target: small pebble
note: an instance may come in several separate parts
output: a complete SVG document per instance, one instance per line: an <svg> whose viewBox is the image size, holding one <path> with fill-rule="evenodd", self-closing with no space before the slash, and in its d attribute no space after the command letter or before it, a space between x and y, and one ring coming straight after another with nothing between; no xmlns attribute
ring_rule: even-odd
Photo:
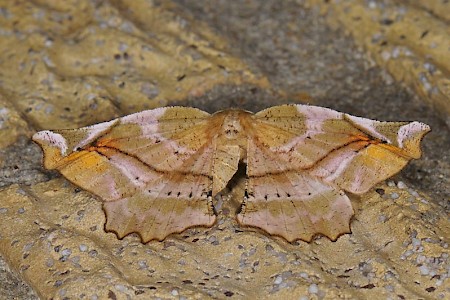
<svg viewBox="0 0 450 300"><path fill-rule="evenodd" d="M419 196L418 192L414 190L410 189L409 192L410 194L416 198L420 197Z"/></svg>
<svg viewBox="0 0 450 300"><path fill-rule="evenodd" d="M394 200L399 198L399 194L395 192L393 192L392 194L391 192L390 198Z"/></svg>
<svg viewBox="0 0 450 300"><path fill-rule="evenodd" d="M61 254L64 256L70 256L72 252L70 249L65 249L61 251Z"/></svg>
<svg viewBox="0 0 450 300"><path fill-rule="evenodd" d="M417 238L412 238L412 245L413 247L417 247L421 245L421 240Z"/></svg>
<svg viewBox="0 0 450 300"><path fill-rule="evenodd" d="M421 275L428 275L429 273L429 268L426 266L423 265L420 267L419 268Z"/></svg>
<svg viewBox="0 0 450 300"><path fill-rule="evenodd" d="M412 255L413 253L413 251L409 249L410 250L407 250L404 254L405 257L408 257Z"/></svg>
<svg viewBox="0 0 450 300"><path fill-rule="evenodd" d="M208 239L208 240L211 244L215 245L219 244L219 243L216 236L212 235L214 236L210 236Z"/></svg>
<svg viewBox="0 0 450 300"><path fill-rule="evenodd" d="M274 284L278 285L281 284L282 280L283 280L281 276L277 276L274 281Z"/></svg>
<svg viewBox="0 0 450 300"><path fill-rule="evenodd" d="M392 57L394 58L398 58L401 53L401 51L399 47L395 47L392 52Z"/></svg>
<svg viewBox="0 0 450 300"><path fill-rule="evenodd" d="M119 291L125 293L126 291L126 287L124 285L118 284L114 286L116 287L115 288Z"/></svg>
<svg viewBox="0 0 450 300"><path fill-rule="evenodd" d="M426 257L423 255L418 255L416 259L416 262L419 264L424 263L426 261Z"/></svg>
<svg viewBox="0 0 450 300"><path fill-rule="evenodd" d="M381 54L382 57L384 61L386 61L390 59L391 57L391 53L387 51L383 51Z"/></svg>
<svg viewBox="0 0 450 300"><path fill-rule="evenodd" d="M309 276L306 272L302 272L298 275L302 278L306 278L305 279L309 277Z"/></svg>
<svg viewBox="0 0 450 300"><path fill-rule="evenodd" d="M139 269L146 269L148 268L147 263L147 262L143 260L139 260L138 263Z"/></svg>
<svg viewBox="0 0 450 300"><path fill-rule="evenodd" d="M394 286L390 285L386 285L385 288L386 290L390 292L394 292L395 289Z"/></svg>
<svg viewBox="0 0 450 300"><path fill-rule="evenodd" d="M318 286L315 284L311 284L308 289L308 292L311 294L317 294L318 292Z"/></svg>
<svg viewBox="0 0 450 300"><path fill-rule="evenodd" d="M407 187L405 183L403 181L399 181L397 184L397 187L400 189L405 189Z"/></svg>
<svg viewBox="0 0 450 300"><path fill-rule="evenodd" d="M50 268L51 267L54 265L54 260L52 258L48 258L46 261L46 266Z"/></svg>

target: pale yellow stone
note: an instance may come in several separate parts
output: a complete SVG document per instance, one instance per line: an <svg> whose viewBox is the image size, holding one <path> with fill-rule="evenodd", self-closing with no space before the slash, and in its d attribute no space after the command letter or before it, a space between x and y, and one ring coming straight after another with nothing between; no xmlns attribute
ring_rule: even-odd
<svg viewBox="0 0 450 300"><path fill-rule="evenodd" d="M447 217L434 203L422 203L419 208L421 213L432 212L437 220L428 222L420 221L415 206L421 201L415 198L411 202L409 192L382 185L388 195L394 191L401 196L394 201L380 198L377 193L371 192L353 202L361 202L352 225L352 234L343 236L334 243L322 237L310 243L292 244L248 230L237 233L234 219L225 217L219 226L208 229L192 229L186 234L170 237L164 242L152 242L144 246L135 235L118 240L114 234L103 232L104 215L99 202L84 192L76 192L73 186L65 184L63 178L28 188L12 186L1 192L0 219L0 251L12 268L24 278L42 298L61 298L61 293L73 298L97 296L104 299L113 292L119 298L145 299L157 297L172 298L174 289L181 296L192 298L216 297L223 298L226 291L234 292L234 297L278 299L285 297L312 296L310 291L315 291L314 283L325 299L342 298L368 298L382 295L389 296L385 286L390 286L406 298L434 298L445 290L445 283L430 293L423 290L437 281L429 275L421 275L417 260L438 257L450 251L444 246L450 231ZM403 260L406 251L413 249L411 234L415 231L424 251L415 250ZM445 263L433 270L440 275L445 274ZM406 217L398 221L395 216L402 211ZM380 215L385 215L387 219L380 223ZM425 237L437 242L426 242Z"/></svg>

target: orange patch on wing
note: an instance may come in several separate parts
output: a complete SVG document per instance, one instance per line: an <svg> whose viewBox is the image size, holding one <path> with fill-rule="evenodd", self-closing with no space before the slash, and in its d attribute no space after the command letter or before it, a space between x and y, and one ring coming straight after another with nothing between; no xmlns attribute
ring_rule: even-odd
<svg viewBox="0 0 450 300"><path fill-rule="evenodd" d="M98 167L102 165L104 161L104 158L103 158L95 152L91 151L87 151L83 150L83 151L73 153L66 158L67 162L68 163L72 162L76 162L85 168L89 168Z"/></svg>
<svg viewBox="0 0 450 300"><path fill-rule="evenodd" d="M409 159L408 154L403 150L402 149L392 145L388 144L379 144L376 146L383 148L383 149L393 153L399 156L400 157L407 159Z"/></svg>

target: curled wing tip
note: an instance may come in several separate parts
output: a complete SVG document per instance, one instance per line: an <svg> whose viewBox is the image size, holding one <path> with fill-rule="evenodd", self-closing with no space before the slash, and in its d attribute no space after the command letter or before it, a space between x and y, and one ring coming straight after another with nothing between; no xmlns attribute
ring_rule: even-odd
<svg viewBox="0 0 450 300"><path fill-rule="evenodd" d="M52 132L48 130L43 130L45 131L40 131L33 134L32 139L33 141L38 142L43 141L41 140L45 139L45 135L48 133L52 133Z"/></svg>
<svg viewBox="0 0 450 300"><path fill-rule="evenodd" d="M400 146L411 158L416 159L420 158L422 152L420 146L421 141L427 133L431 131L431 127L424 123L415 121L402 126L398 129L398 143Z"/></svg>
<svg viewBox="0 0 450 300"><path fill-rule="evenodd" d="M402 126L399 132L399 136L401 134L400 138L406 139L410 138L411 139L419 140L420 141L427 133L431 131L431 127L428 125L424 123L416 121L415 121ZM400 131L405 131L403 132Z"/></svg>
<svg viewBox="0 0 450 300"><path fill-rule="evenodd" d="M35 142L42 146L51 145L51 146L55 146L61 148L62 145L61 142L65 142L65 138L61 135L52 131L48 130L43 130L45 131L40 131L33 134L32 139Z"/></svg>
<svg viewBox="0 0 450 300"><path fill-rule="evenodd" d="M417 129L417 131L421 131L425 133L424 134L430 131L431 131L431 127L427 124L418 121L414 121L410 123L406 126L409 126Z"/></svg>
<svg viewBox="0 0 450 300"><path fill-rule="evenodd" d="M47 130L35 133L32 137L32 140L38 144L42 148L44 155L44 167L47 169L53 169L57 168L58 164L68 153L68 145L66 139L61 135L57 133Z"/></svg>

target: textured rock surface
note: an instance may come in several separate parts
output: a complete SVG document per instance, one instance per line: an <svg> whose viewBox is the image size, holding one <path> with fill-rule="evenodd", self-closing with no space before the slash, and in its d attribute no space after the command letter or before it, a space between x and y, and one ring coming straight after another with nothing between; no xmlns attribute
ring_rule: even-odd
<svg viewBox="0 0 450 300"><path fill-rule="evenodd" d="M353 36L357 44L367 49L371 57L380 66L386 69L395 79L410 87L426 101L432 105L450 127L450 80L448 76L450 69L450 62L449 58L450 47L448 19L450 14L450 7L447 1L436 0L419 2L411 1L400 3L393 1L365 1L359 0L343 1L330 1L325 5L323 1L315 0L305 0L311 7L319 7L322 13L327 17L328 23L335 27L343 28L348 33Z"/></svg>
<svg viewBox="0 0 450 300"><path fill-rule="evenodd" d="M444 120L449 119L448 64L448 26L449 4L432 0L420 5L408 0L401 7L391 1L346 1L344 6L334 1L259 1L233 2L225 1L178 1L177 5L139 1L4 1L1 8L0 73L0 205L0 252L8 266L0 263L0 298L118 298L227 298L260 297L271 298L294 297L302 299L367 298L381 295L385 298L424 298L443 299L449 297L449 234L450 162L448 151L450 139ZM40 165L40 150L28 138L34 130L79 127L144 109L173 103L193 105L209 111L236 106L256 111L264 107L285 102L298 102L305 100L357 115L384 120L417 120L430 124L433 130L424 141L424 158L414 162L401 174L365 195L352 199L356 212L350 235L344 235L335 242L320 237L309 244L302 242L291 244L255 231L241 229L226 213L235 208L243 185L237 178L231 191L216 199L222 213L218 224L210 229L192 229L161 242L142 245L134 235L121 240L103 230L105 218L99 201L70 184L55 173L43 171ZM373 60L366 57L343 32L348 32ZM405 90L401 83L411 88L412 93Z"/></svg>

